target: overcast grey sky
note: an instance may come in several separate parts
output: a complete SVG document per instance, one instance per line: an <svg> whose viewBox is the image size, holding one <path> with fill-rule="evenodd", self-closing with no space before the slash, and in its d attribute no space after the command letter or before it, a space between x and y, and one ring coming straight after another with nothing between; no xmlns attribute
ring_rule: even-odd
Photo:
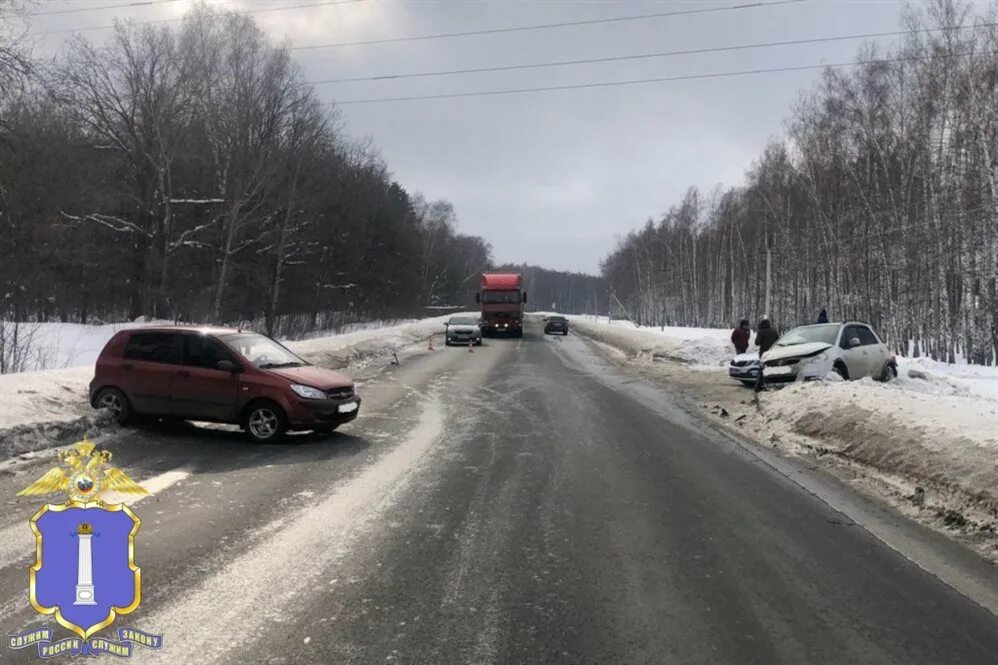
<svg viewBox="0 0 998 665"><path fill-rule="evenodd" d="M410 191L454 202L462 232L484 236L492 245L498 262L528 262L551 268L597 272L599 261L623 234L678 202L687 187L736 186L769 138L780 135L793 103L819 76L818 70L714 79L484 97L341 105L342 116L351 135L372 137L397 179ZM808 0L795 4L522 32L296 51L309 80L384 75L613 56L897 30L904 4L898 0ZM742 4L742 0L552 0L546 1L366 0L255 14L260 25L276 39L298 46L583 20ZM539 69L319 85L321 98L336 101L664 77L854 60L859 40ZM176 0L165 4L33 17L31 33L108 25L114 17L139 21L180 17L191 0ZM125 4L126 0L39 0L37 13ZM314 3L321 0L214 0L237 11ZM35 37L37 49L46 53L61 48L67 32ZM84 30L86 37L99 41L109 33L105 30Z"/></svg>

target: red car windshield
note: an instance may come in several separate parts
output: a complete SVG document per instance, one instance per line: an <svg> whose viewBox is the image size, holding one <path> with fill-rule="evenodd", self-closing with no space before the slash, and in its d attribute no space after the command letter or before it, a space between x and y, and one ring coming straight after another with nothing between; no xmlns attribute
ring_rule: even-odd
<svg viewBox="0 0 998 665"><path fill-rule="evenodd" d="M269 337L256 333L235 333L219 336L223 341L238 352L256 366L262 369L267 369L303 366L309 364Z"/></svg>

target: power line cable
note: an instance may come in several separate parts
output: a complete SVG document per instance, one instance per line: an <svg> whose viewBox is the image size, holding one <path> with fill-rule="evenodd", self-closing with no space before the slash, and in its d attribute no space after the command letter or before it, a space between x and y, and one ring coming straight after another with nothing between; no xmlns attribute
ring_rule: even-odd
<svg viewBox="0 0 998 665"><path fill-rule="evenodd" d="M73 14L113 9L150 6L177 2L181 0L145 0L115 5L108 5L49 11L32 13L31 16L43 16Z"/></svg>
<svg viewBox="0 0 998 665"><path fill-rule="evenodd" d="M998 55L998 52L985 52L915 57L906 57L839 63L828 63L720 72L704 74L662 77L617 81L608 81L565 85L464 92L348 100L328 102L332 105L362 104L474 97L492 96L578 89L586 89L705 79L726 78L741 76L800 71L874 64L886 64L910 61L918 61L936 58L959 57L971 55Z"/></svg>
<svg viewBox="0 0 998 665"><path fill-rule="evenodd" d="M301 9L363 2L365 0L326 0L324 1L278 7L273 7L237 12L241 14L253 14ZM107 25L53 30L32 33L28 36L38 36L67 33L74 33L115 28L114 24ZM136 22L136 25L148 25L174 23L182 22L184 18L175 18L173 19L166 19L143 21Z"/></svg>
<svg viewBox="0 0 998 665"><path fill-rule="evenodd" d="M553 61L548 62L423 72L403 74L340 78L309 81L313 85L369 81L391 80L426 77L507 71L636 60L755 49L884 37L959 29L974 29L998 26L998 22L970 26L961 26L957 28L927 28L914 30L868 33L738 45L679 50L584 59Z"/></svg>
<svg viewBox="0 0 998 665"><path fill-rule="evenodd" d="M619 22L643 20L666 17L700 14L801 3L810 0L775 0L770 2L759 2L737 5L651 13L645 14L561 22L557 23L542 24L435 34L386 38L346 42L340 42L292 47L288 50L312 50L316 49L404 42L506 33L550 29Z"/></svg>

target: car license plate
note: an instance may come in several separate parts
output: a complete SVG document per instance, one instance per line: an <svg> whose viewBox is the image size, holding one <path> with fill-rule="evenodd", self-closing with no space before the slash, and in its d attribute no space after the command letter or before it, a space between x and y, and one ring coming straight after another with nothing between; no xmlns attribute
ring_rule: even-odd
<svg viewBox="0 0 998 665"><path fill-rule="evenodd" d="M774 376L778 376L789 375L793 373L794 368L787 366L780 367L774 367L766 368L765 375Z"/></svg>
<svg viewBox="0 0 998 665"><path fill-rule="evenodd" d="M338 405L338 413L349 413L355 411L358 407L357 402L351 402Z"/></svg>

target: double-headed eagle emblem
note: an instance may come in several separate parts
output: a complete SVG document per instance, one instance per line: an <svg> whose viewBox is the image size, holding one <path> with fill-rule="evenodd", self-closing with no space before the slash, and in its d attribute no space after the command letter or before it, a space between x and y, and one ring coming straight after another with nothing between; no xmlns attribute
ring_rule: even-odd
<svg viewBox="0 0 998 665"><path fill-rule="evenodd" d="M99 501L103 493L112 491L117 493L142 495L149 494L147 490L127 476L123 471L108 464L112 456L108 450L96 451L93 443L85 438L66 451L60 451L59 457L65 468L57 466L53 468L36 481L22 491L18 492L18 496L32 496L64 492L68 493L70 500L83 503Z"/></svg>

